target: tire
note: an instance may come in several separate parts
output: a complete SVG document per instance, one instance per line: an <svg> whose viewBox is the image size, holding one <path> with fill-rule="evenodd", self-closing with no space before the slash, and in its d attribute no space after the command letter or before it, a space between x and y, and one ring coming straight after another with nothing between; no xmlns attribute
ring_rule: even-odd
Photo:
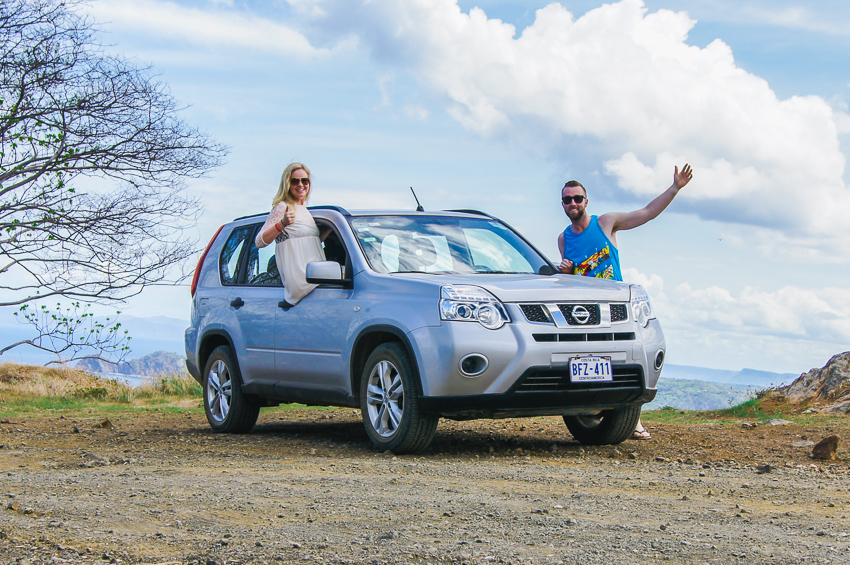
<svg viewBox="0 0 850 565"><path fill-rule="evenodd" d="M242 383L238 368L231 350L227 345L215 348L206 363L203 380L204 409L211 428L218 433L245 433L251 430L258 419L260 406L246 398L242 391Z"/></svg>
<svg viewBox="0 0 850 565"><path fill-rule="evenodd" d="M584 416L564 416L564 421L567 427L576 440L585 445L598 445L619 444L632 436L640 419L642 405L635 405L604 411L596 415Z"/></svg>
<svg viewBox="0 0 850 565"><path fill-rule="evenodd" d="M421 412L419 397L409 356L406 350L398 343L385 343L374 350L366 362L360 384L360 399L361 411L366 431L374 445L381 451L391 451L397 454L417 453L425 449L432 440L439 420L438 416Z"/></svg>

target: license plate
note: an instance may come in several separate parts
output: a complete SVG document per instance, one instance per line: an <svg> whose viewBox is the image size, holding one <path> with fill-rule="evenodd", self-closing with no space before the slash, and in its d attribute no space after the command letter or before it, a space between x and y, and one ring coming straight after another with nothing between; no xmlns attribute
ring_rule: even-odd
<svg viewBox="0 0 850 565"><path fill-rule="evenodd" d="M611 362L609 358L595 357L578 357L570 359L570 374L571 382L598 382L613 381L611 366Z"/></svg>

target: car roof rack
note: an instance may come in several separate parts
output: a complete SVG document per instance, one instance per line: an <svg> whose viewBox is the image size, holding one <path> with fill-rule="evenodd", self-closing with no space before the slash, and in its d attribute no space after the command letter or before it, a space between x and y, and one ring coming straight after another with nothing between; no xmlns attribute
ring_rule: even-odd
<svg viewBox="0 0 850 565"><path fill-rule="evenodd" d="M351 216L350 212L349 212L344 208L339 206L331 205L319 205L317 206L311 206L307 208L310 210L332 210L336 211L344 216Z"/></svg>
<svg viewBox="0 0 850 565"><path fill-rule="evenodd" d="M236 218L231 221L238 221L251 218L257 218L268 215L267 211L266 213L253 214L240 217Z"/></svg>
<svg viewBox="0 0 850 565"><path fill-rule="evenodd" d="M318 206L311 206L307 208L310 210L334 210L345 216L350 216L351 214L345 209L339 206L327 205L320 205ZM254 218L258 218L269 215L267 211L263 213L253 214L240 217L234 219L233 221L238 221L246 219Z"/></svg>
<svg viewBox="0 0 850 565"><path fill-rule="evenodd" d="M478 210L470 209L456 209L452 210L446 210L449 212L465 213L469 214L478 215L490 218L495 220L495 217L487 213Z"/></svg>

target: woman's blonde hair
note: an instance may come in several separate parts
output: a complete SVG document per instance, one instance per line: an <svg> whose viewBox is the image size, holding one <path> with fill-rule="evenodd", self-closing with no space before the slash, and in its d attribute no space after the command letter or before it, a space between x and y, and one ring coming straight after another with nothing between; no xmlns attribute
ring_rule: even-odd
<svg viewBox="0 0 850 565"><path fill-rule="evenodd" d="M290 206L294 206L296 203L290 192L290 181L292 173L296 170L303 169L307 174L308 179L312 180L311 173L308 167L301 163L294 162L288 165L283 172L278 190L273 200L273 207L279 203L284 202ZM310 182L305 200L305 204L310 197L312 186L312 182Z"/></svg>

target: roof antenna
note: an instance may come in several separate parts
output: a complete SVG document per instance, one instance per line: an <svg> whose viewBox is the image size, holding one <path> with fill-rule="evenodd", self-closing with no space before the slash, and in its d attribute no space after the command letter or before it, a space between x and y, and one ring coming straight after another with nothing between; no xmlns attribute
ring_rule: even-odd
<svg viewBox="0 0 850 565"><path fill-rule="evenodd" d="M421 205L411 185L410 189L416 201L417 205L416 211L418 212L422 212L425 210L424 209Z"/></svg>

